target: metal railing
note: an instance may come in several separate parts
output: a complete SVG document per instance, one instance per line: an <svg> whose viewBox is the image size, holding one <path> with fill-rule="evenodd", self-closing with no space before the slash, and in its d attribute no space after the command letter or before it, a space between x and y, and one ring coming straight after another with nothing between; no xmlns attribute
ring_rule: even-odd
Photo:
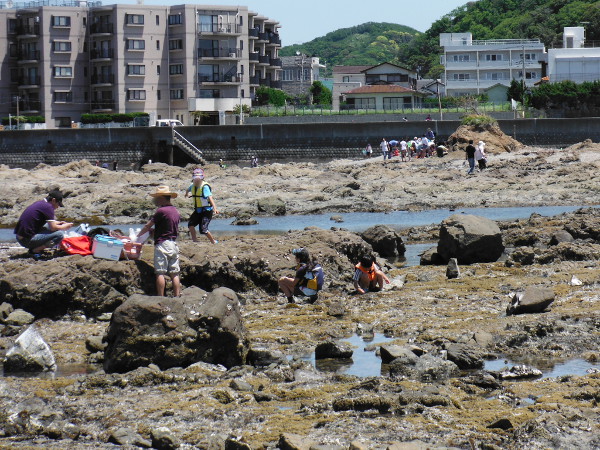
<svg viewBox="0 0 600 450"><path fill-rule="evenodd" d="M190 156L197 162L202 162L203 160L202 158L203 152L200 150L180 133L173 128L172 127L173 137L173 143L180 148Z"/></svg>
<svg viewBox="0 0 600 450"><path fill-rule="evenodd" d="M266 55L260 55L259 58L259 62L260 64L264 64L269 65L270 63L270 56Z"/></svg>
<svg viewBox="0 0 600 450"><path fill-rule="evenodd" d="M199 24L198 29L200 33L205 33L226 34L239 34L241 29L239 25L235 24Z"/></svg>
<svg viewBox="0 0 600 450"><path fill-rule="evenodd" d="M92 23L90 26L90 33L93 34L112 34L114 31L114 25L111 23Z"/></svg>
<svg viewBox="0 0 600 450"><path fill-rule="evenodd" d="M38 75L30 75L26 76L23 76L19 77L18 85L22 86L27 86L40 85L40 76Z"/></svg>
<svg viewBox="0 0 600 450"><path fill-rule="evenodd" d="M94 110L110 110L114 109L115 105L115 104L114 100L104 100L100 101L93 101L91 104L91 109Z"/></svg>
<svg viewBox="0 0 600 450"><path fill-rule="evenodd" d="M239 75L230 75L224 74L222 75L215 75L211 76L203 75L198 75L198 81L201 83L239 83L243 82L243 76L238 74Z"/></svg>
<svg viewBox="0 0 600 450"><path fill-rule="evenodd" d="M282 67L282 60L279 58L270 58L269 62L270 66L278 67Z"/></svg>
<svg viewBox="0 0 600 450"><path fill-rule="evenodd" d="M250 28L248 31L248 36L251 38L258 38L259 36L259 29L257 28Z"/></svg>
<svg viewBox="0 0 600 450"><path fill-rule="evenodd" d="M40 51L38 50L31 50L29 51L22 51L17 54L17 60L20 61L36 61L40 59Z"/></svg>
<svg viewBox="0 0 600 450"><path fill-rule="evenodd" d="M91 83L94 84L113 84L114 82L114 74L93 74L91 78Z"/></svg>
<svg viewBox="0 0 600 450"><path fill-rule="evenodd" d="M198 49L198 56L201 58L239 58L241 55L241 51L239 48L235 48L223 47L225 48L203 49Z"/></svg>
<svg viewBox="0 0 600 450"><path fill-rule="evenodd" d="M15 30L17 35L39 35L40 31L39 24L27 25L22 24L18 24Z"/></svg>
<svg viewBox="0 0 600 450"><path fill-rule="evenodd" d="M90 58L93 59L110 59L114 57L114 49L110 48L108 49L99 49L91 50L90 54Z"/></svg>

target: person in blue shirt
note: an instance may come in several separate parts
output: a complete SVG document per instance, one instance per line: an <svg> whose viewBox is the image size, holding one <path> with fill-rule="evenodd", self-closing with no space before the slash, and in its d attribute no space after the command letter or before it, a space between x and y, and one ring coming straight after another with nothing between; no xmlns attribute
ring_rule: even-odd
<svg viewBox="0 0 600 450"><path fill-rule="evenodd" d="M185 196L193 198L194 204L194 210L188 221L188 226L191 237L194 242L198 242L195 226L199 226L200 233L206 235L209 240L213 245L219 242L214 239L208 228L214 214L220 214L213 199L211 186L205 180L203 169L195 169L193 175L193 182L187 190Z"/></svg>

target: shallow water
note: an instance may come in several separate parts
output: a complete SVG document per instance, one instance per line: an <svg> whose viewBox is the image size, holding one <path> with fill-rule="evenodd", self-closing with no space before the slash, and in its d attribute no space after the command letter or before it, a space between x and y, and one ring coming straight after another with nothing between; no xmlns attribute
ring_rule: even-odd
<svg viewBox="0 0 600 450"><path fill-rule="evenodd" d="M535 213L545 216L552 216L577 210L582 206L536 206L532 207L484 208L463 208L452 211L445 209L438 209L422 211L399 211L384 213L355 212L342 214L336 213L330 213L307 215L292 215L272 217L257 217L259 225L243 226L230 225L233 219L214 219L211 223L211 232L217 236L224 235L279 234L292 230L302 229L309 226L314 226L327 229L334 226L355 231L362 231L376 224L388 225L397 229L426 225L437 224L453 214L474 214L494 220L509 220L527 218ZM0 242L14 242L13 229L0 229ZM137 228L143 225L118 225L106 226L110 229L120 228L127 235L129 228ZM329 218L334 215L342 215L344 223L336 223ZM187 223L183 222L182 226L187 227Z"/></svg>
<svg viewBox="0 0 600 450"><path fill-rule="evenodd" d="M588 370L593 369L600 370L600 364L589 362L583 359L578 358L559 362L555 360L545 359L532 359L520 362L516 362L502 358L497 360L486 361L484 365L484 370L496 372L505 369L510 368L516 365L523 364L533 367L542 371L542 378L552 378L566 376L582 376L586 375Z"/></svg>

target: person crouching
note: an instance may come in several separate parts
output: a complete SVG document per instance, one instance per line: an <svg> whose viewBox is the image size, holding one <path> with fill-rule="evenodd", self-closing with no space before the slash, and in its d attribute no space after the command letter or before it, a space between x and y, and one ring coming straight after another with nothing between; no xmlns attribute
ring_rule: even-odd
<svg viewBox="0 0 600 450"><path fill-rule="evenodd" d="M374 256L369 254L363 256L355 267L355 272L353 278L354 286L358 294L364 294L370 292L378 292L382 290L384 285L390 282L386 275L382 272L380 267L376 263Z"/></svg>
<svg viewBox="0 0 600 450"><path fill-rule="evenodd" d="M322 267L310 257L309 251L303 248L291 250L295 256L297 264L295 278L283 277L278 280L279 287L286 297L289 303L294 303L294 296L304 297L308 297L310 303L314 303L318 297L318 293L323 287L324 279L324 275Z"/></svg>

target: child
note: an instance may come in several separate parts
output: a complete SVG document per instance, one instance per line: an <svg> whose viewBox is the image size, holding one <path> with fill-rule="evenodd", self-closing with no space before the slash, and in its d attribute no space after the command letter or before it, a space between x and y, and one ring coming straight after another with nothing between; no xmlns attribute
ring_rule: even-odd
<svg viewBox="0 0 600 450"><path fill-rule="evenodd" d="M364 294L368 292L377 292L382 290L384 283L386 284L390 283L390 281L377 264L373 255L364 255L360 260L359 264L355 266L356 269L353 278L354 286L358 294Z"/></svg>
<svg viewBox="0 0 600 450"><path fill-rule="evenodd" d="M302 248L292 250L292 254L295 254L297 264L295 278L283 277L279 279L278 283L281 290L287 298L289 303L294 303L294 296L307 297L309 298L310 303L314 303L318 298L318 293L323 287L324 279L324 275L322 267L310 257L308 250Z"/></svg>
<svg viewBox="0 0 600 450"><path fill-rule="evenodd" d="M185 198L192 197L194 200L194 210L188 221L188 228L193 241L198 242L195 226L200 226L200 233L206 235L209 240L212 244L218 243L209 231L208 228L214 214L219 214L218 210L212 196L211 186L204 181L204 170L199 168L194 170L193 177L193 182L186 191Z"/></svg>

